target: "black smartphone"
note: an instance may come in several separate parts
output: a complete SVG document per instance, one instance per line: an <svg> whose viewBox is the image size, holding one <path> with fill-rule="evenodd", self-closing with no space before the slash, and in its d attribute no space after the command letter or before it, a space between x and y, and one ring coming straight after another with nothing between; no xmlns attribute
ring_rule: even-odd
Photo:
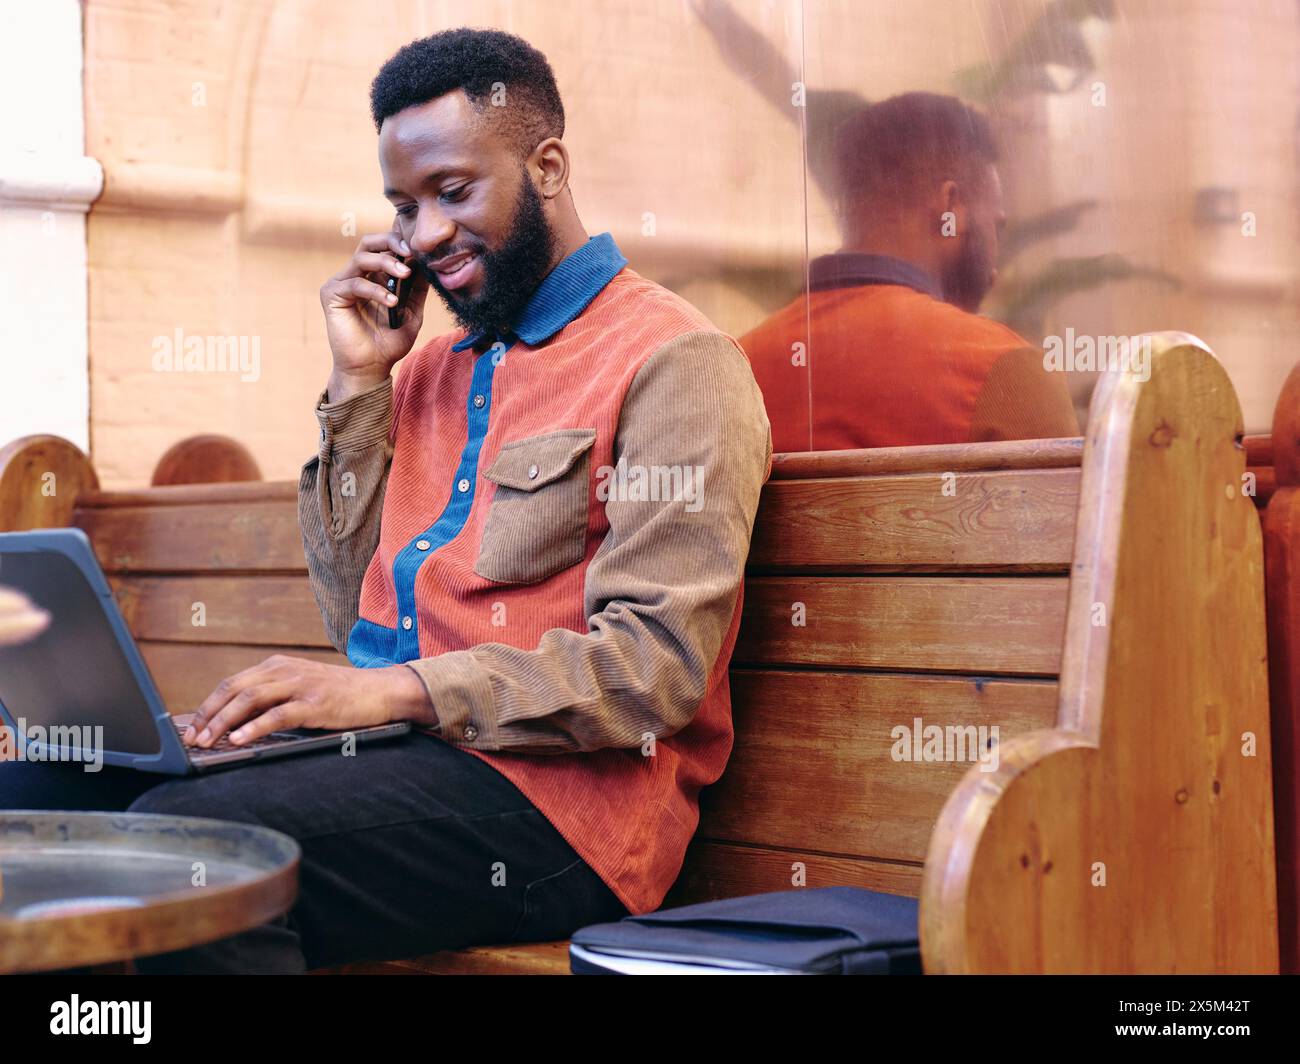
<svg viewBox="0 0 1300 1064"><path fill-rule="evenodd" d="M404 315L404 305L409 289L411 280L414 275L413 271L404 281L389 274L386 284L387 290L398 295L398 300L396 304L388 308L388 321L390 329L397 329L402 326ZM397 261L405 264L405 259L397 255Z"/></svg>

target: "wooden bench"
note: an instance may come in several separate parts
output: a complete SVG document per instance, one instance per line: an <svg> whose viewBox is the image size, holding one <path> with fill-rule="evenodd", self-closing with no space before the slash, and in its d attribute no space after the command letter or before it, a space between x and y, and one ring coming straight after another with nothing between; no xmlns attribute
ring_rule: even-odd
<svg viewBox="0 0 1300 1064"><path fill-rule="evenodd" d="M1279 960L1261 528L1255 508L1241 494L1246 458L1237 399L1220 364L1186 334L1157 335L1148 383L1111 375L1099 386L1087 438L780 455L762 497L746 579L744 618L731 673L736 742L725 776L702 795L700 828L665 906L763 891L846 884L919 897L926 972L1276 972ZM10 528L76 524L89 534L160 688L174 712L189 710L223 677L278 652L343 662L328 642L305 575L293 482L188 484L105 493L81 452L55 437L29 437L0 451L0 519ZM493 946L328 970L332 972L448 973L567 972L565 942ZM997 729L995 771L964 761L898 761L898 730L919 719L924 727ZM1269 491L1267 441L1253 440L1259 485ZM44 472L56 472L57 495L39 494ZM191 625L193 603L205 603L206 627ZM1295 483L1287 465L1279 496ZM184 469L184 447L168 461Z"/></svg>
<svg viewBox="0 0 1300 1064"><path fill-rule="evenodd" d="M1279 927L1282 973L1300 975L1300 780L1296 779L1300 769L1300 364L1288 376L1278 401L1267 451L1260 449L1260 461L1266 458L1272 467L1263 524L1268 618L1268 649L1274 759L1274 792L1279 893Z"/></svg>

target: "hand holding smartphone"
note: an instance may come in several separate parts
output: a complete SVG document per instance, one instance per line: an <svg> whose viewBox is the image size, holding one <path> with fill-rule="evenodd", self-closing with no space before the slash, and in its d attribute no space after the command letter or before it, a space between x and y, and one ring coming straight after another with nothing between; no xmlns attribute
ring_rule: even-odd
<svg viewBox="0 0 1300 1064"><path fill-rule="evenodd" d="M331 402L374 386L390 375L393 366L411 350L421 328L429 283L396 220L390 232L364 234L347 264L321 287L321 300L334 367L327 387Z"/></svg>
<svg viewBox="0 0 1300 1064"><path fill-rule="evenodd" d="M387 279L386 284L387 290L391 293L396 293L398 297L396 304L388 308L388 323L390 329L400 329L403 323L405 303L411 286L411 280L415 275L413 271L404 281L390 275ZM396 255L397 262L407 264L406 258Z"/></svg>

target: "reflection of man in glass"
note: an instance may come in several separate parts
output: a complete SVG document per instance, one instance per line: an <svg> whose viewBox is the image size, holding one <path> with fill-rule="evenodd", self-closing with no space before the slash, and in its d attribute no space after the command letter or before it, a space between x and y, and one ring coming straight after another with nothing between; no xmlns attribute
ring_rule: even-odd
<svg viewBox="0 0 1300 1064"><path fill-rule="evenodd" d="M1064 377L1044 370L1042 353L1009 328L975 313L995 278L999 231L1005 221L993 134L985 117L952 97L910 92L864 108L839 125L833 146L844 248L810 262L808 291L741 339L766 399L776 451L830 449L1078 435L1078 425Z"/></svg>

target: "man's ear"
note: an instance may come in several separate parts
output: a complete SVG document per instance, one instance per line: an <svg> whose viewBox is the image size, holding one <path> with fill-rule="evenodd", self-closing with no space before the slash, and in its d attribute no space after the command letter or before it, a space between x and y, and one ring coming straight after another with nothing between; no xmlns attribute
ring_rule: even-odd
<svg viewBox="0 0 1300 1064"><path fill-rule="evenodd" d="M538 191L542 199L552 199L559 195L567 185L570 169L570 161L567 149L559 138L550 137L540 143L534 151L531 164L539 169L541 173Z"/></svg>
<svg viewBox="0 0 1300 1064"><path fill-rule="evenodd" d="M964 223L964 205L961 200L959 187L956 181L950 179L944 181L936 188L932 198L934 222L939 234L946 237L961 236L961 228Z"/></svg>
<svg viewBox="0 0 1300 1064"><path fill-rule="evenodd" d="M961 191L956 180L949 179L941 183L938 190L938 198L940 205L940 212L958 212L962 206Z"/></svg>

